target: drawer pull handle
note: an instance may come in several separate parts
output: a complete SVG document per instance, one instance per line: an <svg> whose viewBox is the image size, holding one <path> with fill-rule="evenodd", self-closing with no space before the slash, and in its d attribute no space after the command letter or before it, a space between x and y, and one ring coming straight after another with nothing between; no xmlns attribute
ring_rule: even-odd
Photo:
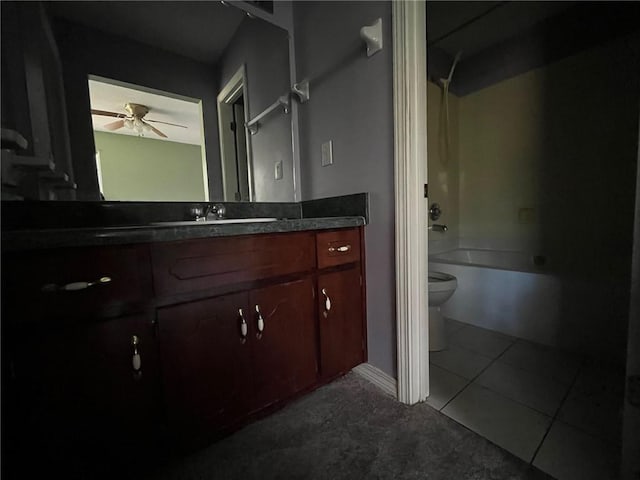
<svg viewBox="0 0 640 480"><path fill-rule="evenodd" d="M255 305L255 309L257 313L257 324L258 332L261 333L263 332L265 325L265 323L260 311L259 305Z"/></svg>
<svg viewBox="0 0 640 480"><path fill-rule="evenodd" d="M55 284L46 284L40 289L44 292L53 292L62 290L65 291L72 291L83 290L95 285L99 285L109 283L112 281L111 277L104 276L99 279L95 281L89 282L74 282L59 286Z"/></svg>
<svg viewBox="0 0 640 480"><path fill-rule="evenodd" d="M247 336L248 328L245 318L244 318L242 309L238 309L239 315L241 321L240 326L241 336L244 340Z"/></svg>
<svg viewBox="0 0 640 480"><path fill-rule="evenodd" d="M323 288L322 291L322 293L325 297L325 311L328 312L331 310L331 301L326 291L327 290Z"/></svg>
<svg viewBox="0 0 640 480"><path fill-rule="evenodd" d="M342 253L347 252L351 250L351 245L349 244L341 246L337 247L334 247L332 246L328 248L328 251L332 253L335 252L340 252Z"/></svg>
<svg viewBox="0 0 640 480"><path fill-rule="evenodd" d="M131 338L131 344L133 348L132 367L135 372L139 372L141 368L141 357L138 351L139 338L134 334Z"/></svg>

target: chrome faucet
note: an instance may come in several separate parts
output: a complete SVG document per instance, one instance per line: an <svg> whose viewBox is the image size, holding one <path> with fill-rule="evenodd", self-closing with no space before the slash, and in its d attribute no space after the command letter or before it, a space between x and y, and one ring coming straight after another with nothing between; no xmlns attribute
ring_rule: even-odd
<svg viewBox="0 0 640 480"><path fill-rule="evenodd" d="M205 220L218 220L223 219L226 212L224 205L220 204L208 204L205 210Z"/></svg>
<svg viewBox="0 0 640 480"><path fill-rule="evenodd" d="M195 221L205 221L206 219L205 208L199 205L195 206L190 209L190 214L193 216Z"/></svg>
<svg viewBox="0 0 640 480"><path fill-rule="evenodd" d="M196 206L191 209L191 214L194 215L196 222L203 222L209 220L216 220L223 219L226 211L224 205L220 204L208 204L205 206Z"/></svg>
<svg viewBox="0 0 640 480"><path fill-rule="evenodd" d="M428 226L428 230L431 230L441 232L445 232L449 229L448 228L446 225L438 224L434 224L430 226Z"/></svg>

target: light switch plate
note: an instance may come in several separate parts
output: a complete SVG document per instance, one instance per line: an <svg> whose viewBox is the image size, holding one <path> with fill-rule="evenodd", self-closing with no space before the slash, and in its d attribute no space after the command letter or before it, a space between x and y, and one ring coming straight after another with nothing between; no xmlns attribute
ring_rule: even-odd
<svg viewBox="0 0 640 480"><path fill-rule="evenodd" d="M322 144L322 166L326 166L334 164L333 163L333 153L332 142L331 140Z"/></svg>
<svg viewBox="0 0 640 480"><path fill-rule="evenodd" d="M281 180L283 177L283 167L282 160L280 160L275 162L274 175L275 180Z"/></svg>

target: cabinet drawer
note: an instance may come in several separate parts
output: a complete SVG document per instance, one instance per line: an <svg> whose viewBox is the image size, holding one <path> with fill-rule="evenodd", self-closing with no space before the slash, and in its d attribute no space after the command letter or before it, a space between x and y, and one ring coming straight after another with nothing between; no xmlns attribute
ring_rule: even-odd
<svg viewBox="0 0 640 480"><path fill-rule="evenodd" d="M215 238L153 245L152 250L153 277L156 295L163 296L224 286L311 270L314 265L314 234L307 232L282 234Z"/></svg>
<svg viewBox="0 0 640 480"><path fill-rule="evenodd" d="M8 255L3 260L3 288L7 293L7 306L11 320L19 323L58 318L78 318L96 315L116 316L125 312L134 303L149 297L151 293L147 251L144 247L129 246L83 248L47 250Z"/></svg>
<svg viewBox="0 0 640 480"><path fill-rule="evenodd" d="M323 232L317 233L317 263L319 269L344 264L360 261L360 233L358 229L345 229L341 230Z"/></svg>

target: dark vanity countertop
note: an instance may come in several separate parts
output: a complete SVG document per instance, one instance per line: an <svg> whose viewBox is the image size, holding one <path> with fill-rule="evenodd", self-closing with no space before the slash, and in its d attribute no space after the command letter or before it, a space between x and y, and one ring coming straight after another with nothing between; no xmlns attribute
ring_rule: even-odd
<svg viewBox="0 0 640 480"><path fill-rule="evenodd" d="M128 244L185 240L201 238L287 232L341 228L361 226L367 223L364 217L360 216L291 219L263 222L220 224L167 225L79 228L2 231L2 248L3 252L50 248Z"/></svg>

